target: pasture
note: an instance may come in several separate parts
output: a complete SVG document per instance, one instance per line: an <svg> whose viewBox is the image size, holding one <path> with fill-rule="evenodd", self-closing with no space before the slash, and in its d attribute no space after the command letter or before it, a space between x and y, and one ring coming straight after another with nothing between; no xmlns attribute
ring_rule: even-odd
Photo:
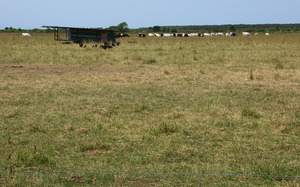
<svg viewBox="0 0 300 187"><path fill-rule="evenodd" d="M0 34L0 170L9 172L0 174L0 185L8 184L29 186L34 185L57 185L61 184L82 185L124 185L128 186L175 185L266 185L295 186L300 185L300 178L289 178L238 176L156 175L144 174L42 173L16 173L8 171L77 171L155 173L231 174L282 176L300 176L300 34L241 37L167 38L120 38L121 45L112 49L92 48L92 44L87 44L87 48L81 48L76 44L64 45L53 40L53 35L31 35L31 38L13 34Z"/></svg>

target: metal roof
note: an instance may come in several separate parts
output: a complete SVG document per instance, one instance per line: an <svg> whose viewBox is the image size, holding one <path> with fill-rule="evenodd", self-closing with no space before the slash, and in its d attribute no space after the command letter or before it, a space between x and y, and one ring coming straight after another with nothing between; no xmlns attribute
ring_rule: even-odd
<svg viewBox="0 0 300 187"><path fill-rule="evenodd" d="M105 31L110 31L115 32L115 30L100 29L94 28L85 28L71 27L54 26L42 26L42 27L50 29L75 29L86 30L90 30Z"/></svg>

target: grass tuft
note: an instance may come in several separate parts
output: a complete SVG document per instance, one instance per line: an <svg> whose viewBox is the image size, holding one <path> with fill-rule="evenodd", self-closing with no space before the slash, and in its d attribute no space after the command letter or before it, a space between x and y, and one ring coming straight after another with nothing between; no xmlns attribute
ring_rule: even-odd
<svg viewBox="0 0 300 187"><path fill-rule="evenodd" d="M154 64L158 62L153 58L146 60L143 61L143 64Z"/></svg>
<svg viewBox="0 0 300 187"><path fill-rule="evenodd" d="M179 128L180 129L178 125L176 124L164 122L160 124L158 128L158 129L160 133L169 134L175 133L179 132Z"/></svg>
<svg viewBox="0 0 300 187"><path fill-rule="evenodd" d="M256 119L258 119L262 117L261 114L260 114L253 109L250 109L246 108L248 109L243 109L242 114L242 116L247 117L252 117Z"/></svg>

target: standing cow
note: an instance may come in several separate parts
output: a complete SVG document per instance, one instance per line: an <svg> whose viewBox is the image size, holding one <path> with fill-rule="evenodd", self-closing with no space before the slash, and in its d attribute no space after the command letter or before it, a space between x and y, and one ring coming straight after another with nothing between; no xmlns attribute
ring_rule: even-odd
<svg viewBox="0 0 300 187"><path fill-rule="evenodd" d="M215 36L224 36L224 33L220 32L216 33L215 32Z"/></svg>
<svg viewBox="0 0 300 187"><path fill-rule="evenodd" d="M242 36L250 36L250 33L248 32L242 32Z"/></svg>
<svg viewBox="0 0 300 187"><path fill-rule="evenodd" d="M165 33L164 32L163 37L170 37L174 35L169 33Z"/></svg>
<svg viewBox="0 0 300 187"><path fill-rule="evenodd" d="M28 33L22 33L22 37L30 37L32 36Z"/></svg>

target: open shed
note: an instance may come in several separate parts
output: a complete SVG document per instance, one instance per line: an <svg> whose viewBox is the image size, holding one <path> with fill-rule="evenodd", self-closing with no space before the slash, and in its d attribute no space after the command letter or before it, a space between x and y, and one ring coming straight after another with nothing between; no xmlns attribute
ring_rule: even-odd
<svg viewBox="0 0 300 187"><path fill-rule="evenodd" d="M50 26L43 26L43 27L54 30L54 40L59 41L72 41L76 43L89 42L115 42L115 31L112 30L100 29L80 28L70 27Z"/></svg>

